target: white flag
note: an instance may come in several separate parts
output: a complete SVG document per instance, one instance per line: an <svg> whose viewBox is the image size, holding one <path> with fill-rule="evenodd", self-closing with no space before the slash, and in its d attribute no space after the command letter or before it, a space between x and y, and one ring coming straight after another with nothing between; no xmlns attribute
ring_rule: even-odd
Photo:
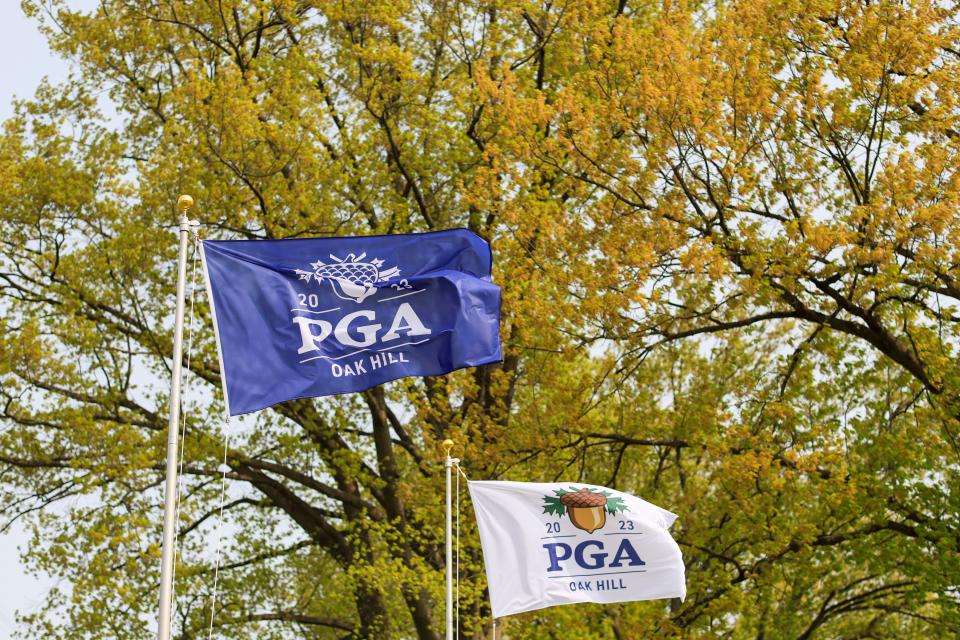
<svg viewBox="0 0 960 640"><path fill-rule="evenodd" d="M686 596L684 568L680 549L667 530L677 517L670 512L633 496L598 486L579 483L535 483L488 481L470 481L469 488L478 523L488 579L492 613L495 618L556 605L583 602L607 603Z"/></svg>

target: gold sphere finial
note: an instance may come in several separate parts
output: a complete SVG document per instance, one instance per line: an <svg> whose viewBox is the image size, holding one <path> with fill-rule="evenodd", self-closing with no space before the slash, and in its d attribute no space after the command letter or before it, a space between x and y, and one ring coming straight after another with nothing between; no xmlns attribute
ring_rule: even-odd
<svg viewBox="0 0 960 640"><path fill-rule="evenodd" d="M454 441L450 439L443 440L442 446L444 450L446 456L449 457L452 449L455 445Z"/></svg>
<svg viewBox="0 0 960 640"><path fill-rule="evenodd" d="M183 194L185 195L180 195L177 201L177 206L179 210L185 213L194 205L194 199L189 195Z"/></svg>

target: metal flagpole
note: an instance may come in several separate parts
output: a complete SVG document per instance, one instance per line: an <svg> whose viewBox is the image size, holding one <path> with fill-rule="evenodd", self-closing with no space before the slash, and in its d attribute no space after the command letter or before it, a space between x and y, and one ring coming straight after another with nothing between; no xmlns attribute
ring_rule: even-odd
<svg viewBox="0 0 960 640"><path fill-rule="evenodd" d="M445 616L446 622L445 626L446 630L445 636L446 640L453 640L453 596L452 557L452 519L451 496L451 476L453 464L458 461L450 457L450 453L455 444L452 440L448 439L441 444L445 452L446 489L445 529L446 545L446 609Z"/></svg>
<svg viewBox="0 0 960 640"><path fill-rule="evenodd" d="M179 223L179 246L175 320L168 430L164 512L162 546L158 640L170 640L172 604L172 583L174 559L177 474L178 434L182 369L183 333L188 242L190 230L198 224L187 219L187 212L195 203L190 195L182 195L178 198L177 207L181 213Z"/></svg>

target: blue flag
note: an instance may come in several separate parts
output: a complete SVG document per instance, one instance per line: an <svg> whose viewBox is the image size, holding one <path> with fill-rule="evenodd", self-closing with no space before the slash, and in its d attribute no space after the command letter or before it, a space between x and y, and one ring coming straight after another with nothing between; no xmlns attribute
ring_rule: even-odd
<svg viewBox="0 0 960 640"><path fill-rule="evenodd" d="M499 336L500 288L491 283L491 253L488 243L464 228L421 234L250 241L203 241L202 249L218 344L228 412L236 416L291 399L355 392L401 377L443 374L458 369L502 360Z"/></svg>

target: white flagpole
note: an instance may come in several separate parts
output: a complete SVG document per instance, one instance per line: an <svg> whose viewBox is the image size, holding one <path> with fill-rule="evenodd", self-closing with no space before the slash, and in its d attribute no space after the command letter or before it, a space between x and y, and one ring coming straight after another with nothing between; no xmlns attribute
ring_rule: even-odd
<svg viewBox="0 0 960 640"><path fill-rule="evenodd" d="M446 548L446 587L445 636L446 640L453 640L453 596L452 557L452 519L451 496L451 477L452 469L455 459L451 458L450 452L455 443L448 438L442 444L445 454L446 490L445 528Z"/></svg>
<svg viewBox="0 0 960 640"><path fill-rule="evenodd" d="M180 210L178 270L170 400L169 409L164 514L163 526L158 633L157 640L170 640L172 604L172 583L174 560L177 474L178 438L182 368L183 335L187 258L190 229L197 224L188 220L187 213L194 203L192 196L180 195L176 206Z"/></svg>

